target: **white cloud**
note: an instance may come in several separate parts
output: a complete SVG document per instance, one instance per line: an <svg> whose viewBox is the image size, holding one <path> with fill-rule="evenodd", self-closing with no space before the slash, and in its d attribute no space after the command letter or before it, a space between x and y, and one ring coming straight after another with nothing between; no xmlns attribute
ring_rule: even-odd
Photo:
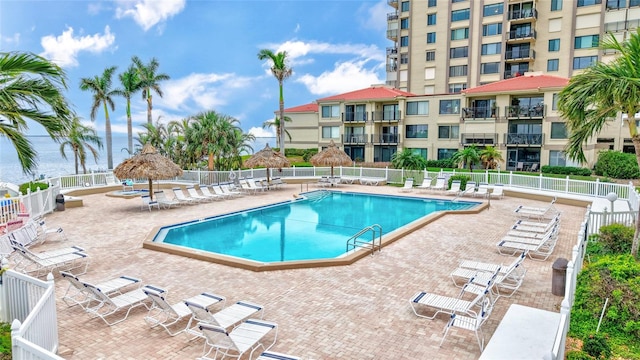
<svg viewBox="0 0 640 360"><path fill-rule="evenodd" d="M370 7L366 7L368 3L363 4L360 10L363 14L357 18L361 19L361 24L364 28L369 29L380 31L386 30L387 22L387 13L389 13L389 7L387 1L383 0L376 3Z"/></svg>
<svg viewBox="0 0 640 360"><path fill-rule="evenodd" d="M60 36L48 35L41 39L41 44L44 49L42 56L49 59L62 67L69 66L73 67L78 65L77 57L79 53L85 51L93 53L100 53L112 47L115 41L115 35L111 33L109 26L105 26L104 34L98 34L82 36L74 36L74 28L68 27Z"/></svg>
<svg viewBox="0 0 640 360"><path fill-rule="evenodd" d="M166 20L181 12L185 8L186 0L139 0L135 1L123 0L119 0L116 12L116 18L121 18L130 17L146 31L153 27L153 26Z"/></svg>
<svg viewBox="0 0 640 360"><path fill-rule="evenodd" d="M257 138L271 138L276 137L275 130L273 129L266 129L259 127L252 127L246 132L253 135Z"/></svg>
<svg viewBox="0 0 640 360"><path fill-rule="evenodd" d="M296 81L305 85L313 95L331 95L368 87L373 84L384 83L384 80L378 78L375 68L366 68L365 66L367 61L348 61L336 64L336 67L331 71L326 71L318 76L307 74L300 76Z"/></svg>
<svg viewBox="0 0 640 360"><path fill-rule="evenodd" d="M18 45L20 42L20 33L14 33L13 35L9 36L0 36L0 42L1 42L7 45Z"/></svg>
<svg viewBox="0 0 640 360"><path fill-rule="evenodd" d="M290 41L274 46L268 46L268 48L276 48L275 52L286 51L289 59L292 64L310 60L299 59L305 56L312 54L352 55L357 57L381 61L385 61L385 54L376 45L354 44L336 44L311 41L312 42L295 41Z"/></svg>

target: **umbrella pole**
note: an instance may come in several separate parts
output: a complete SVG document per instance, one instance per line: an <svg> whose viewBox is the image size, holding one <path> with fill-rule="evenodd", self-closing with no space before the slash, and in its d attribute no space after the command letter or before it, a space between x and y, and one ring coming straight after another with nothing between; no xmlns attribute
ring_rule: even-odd
<svg viewBox="0 0 640 360"><path fill-rule="evenodd" d="M266 177L268 185L270 183L269 174L269 169L270 168L266 167Z"/></svg>
<svg viewBox="0 0 640 360"><path fill-rule="evenodd" d="M331 175L332 179L334 175L334 168L335 167L331 166Z"/></svg>
<svg viewBox="0 0 640 360"><path fill-rule="evenodd" d="M150 198L153 202L153 197L152 184L153 179L152 181L152 179L148 179L149 183L149 192Z"/></svg>

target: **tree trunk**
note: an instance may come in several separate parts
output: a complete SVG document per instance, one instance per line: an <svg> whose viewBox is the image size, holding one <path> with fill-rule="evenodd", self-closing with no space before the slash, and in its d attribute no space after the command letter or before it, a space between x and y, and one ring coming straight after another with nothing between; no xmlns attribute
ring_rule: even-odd
<svg viewBox="0 0 640 360"><path fill-rule="evenodd" d="M133 146L132 127L131 108L130 101L130 97L127 97L127 106L126 110L127 116L127 123L128 145L128 149L129 155L130 157L133 153Z"/></svg>
<svg viewBox="0 0 640 360"><path fill-rule="evenodd" d="M632 243L631 252L632 256L637 257L639 245L640 225L640 209L636 209L638 213L636 220L636 227ZM632 141L634 145L635 155L640 168L640 135L636 135L632 137Z"/></svg>
<svg viewBox="0 0 640 360"><path fill-rule="evenodd" d="M78 157L78 153L76 149L73 149L74 153L75 167L75 174L77 175L79 174L78 161L79 161Z"/></svg>
<svg viewBox="0 0 640 360"><path fill-rule="evenodd" d="M208 169L209 171L213 171L214 169L214 156L213 152L209 152L208 157Z"/></svg>
<svg viewBox="0 0 640 360"><path fill-rule="evenodd" d="M284 109L283 86L283 81L279 79L279 89L280 93L279 102L279 111L280 115L279 130L279 140L280 154L285 156L285 149L284 138L285 132Z"/></svg>
<svg viewBox="0 0 640 360"><path fill-rule="evenodd" d="M113 170L113 165L112 142L112 136L111 127L108 109L106 101L104 103L105 119L105 133L107 149L107 154L108 170Z"/></svg>
<svg viewBox="0 0 640 360"><path fill-rule="evenodd" d="M152 124L152 97L149 90L147 93L147 118L148 124Z"/></svg>

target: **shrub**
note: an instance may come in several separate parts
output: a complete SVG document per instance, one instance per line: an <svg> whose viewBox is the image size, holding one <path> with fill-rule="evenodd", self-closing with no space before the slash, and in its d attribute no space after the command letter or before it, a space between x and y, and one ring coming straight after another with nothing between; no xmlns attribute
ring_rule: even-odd
<svg viewBox="0 0 640 360"><path fill-rule="evenodd" d="M48 188L50 186L46 183L36 182L29 182L21 185L20 184L19 190L22 194L26 194L28 189L32 192L36 192L39 187L40 190L44 190Z"/></svg>
<svg viewBox="0 0 640 360"><path fill-rule="evenodd" d="M545 165L541 167L541 172L544 173L552 174L573 175L590 176L592 173L590 169L586 168L577 167L561 166L553 166Z"/></svg>
<svg viewBox="0 0 640 360"><path fill-rule="evenodd" d="M440 169L446 168L451 169L456 167L456 163L451 159L444 159L442 160L428 160L426 166L430 168L442 168Z"/></svg>
<svg viewBox="0 0 640 360"><path fill-rule="evenodd" d="M582 351L578 351L574 350L572 351L568 351L566 354L566 360L593 360L594 358L588 354Z"/></svg>
<svg viewBox="0 0 640 360"><path fill-rule="evenodd" d="M595 358L603 358L608 359L611 355L611 347L606 336L601 333L597 333L590 335L584 340L582 350Z"/></svg>
<svg viewBox="0 0 640 360"><path fill-rule="evenodd" d="M624 153L617 151L608 150L606 151L601 151L598 156L594 169L595 174L601 176L606 176L619 179L632 179L640 177L640 171L638 167L636 156L633 154Z"/></svg>
<svg viewBox="0 0 640 360"><path fill-rule="evenodd" d="M450 177L448 183L448 187L450 190L453 180L460 180L461 184L460 187L461 189L465 189L467 181L471 180L471 177L464 175L454 175Z"/></svg>
<svg viewBox="0 0 640 360"><path fill-rule="evenodd" d="M8 323L0 323L0 359L11 359L12 348L11 343L11 325Z"/></svg>
<svg viewBox="0 0 640 360"><path fill-rule="evenodd" d="M310 158L314 155L318 153L318 149L316 148L312 148L314 149L304 149L303 154L302 152L302 157L305 162L309 162Z"/></svg>
<svg viewBox="0 0 640 360"><path fill-rule="evenodd" d="M630 252L631 247L635 230L633 227L627 226L620 224L611 224L600 228L597 240L602 246L602 250L601 254L625 254Z"/></svg>

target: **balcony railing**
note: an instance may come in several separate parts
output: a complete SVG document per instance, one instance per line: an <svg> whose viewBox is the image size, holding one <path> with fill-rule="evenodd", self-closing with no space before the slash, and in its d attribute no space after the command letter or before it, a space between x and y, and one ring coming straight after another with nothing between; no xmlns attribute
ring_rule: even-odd
<svg viewBox="0 0 640 360"><path fill-rule="evenodd" d="M517 60L524 59L535 59L535 51L532 49L520 49L518 50L507 50L505 53L505 59L510 60L519 59Z"/></svg>
<svg viewBox="0 0 640 360"><path fill-rule="evenodd" d="M479 119L494 118L498 118L499 112L497 108L480 107L471 107L467 108L462 108L462 114L464 119Z"/></svg>
<svg viewBox="0 0 640 360"><path fill-rule="evenodd" d="M365 112L343 112L342 115L342 120L345 122L363 122L367 121L367 113Z"/></svg>
<svg viewBox="0 0 640 360"><path fill-rule="evenodd" d="M506 133L505 136L505 143L508 145L542 145L544 137L542 133L535 133L531 134L525 133Z"/></svg>
<svg viewBox="0 0 640 360"><path fill-rule="evenodd" d="M538 14L536 9L523 9L521 10L515 10L509 11L508 16L508 20L532 19L537 19Z"/></svg>
<svg viewBox="0 0 640 360"><path fill-rule="evenodd" d="M398 31L397 29L393 29L391 30L387 30L387 38L391 40L397 40L398 36Z"/></svg>
<svg viewBox="0 0 640 360"><path fill-rule="evenodd" d="M373 120L374 122L378 121L390 121L388 122L399 121L401 118L401 111L376 111L378 112L373 112Z"/></svg>
<svg viewBox="0 0 640 360"><path fill-rule="evenodd" d="M463 145L493 145L497 144L498 137L498 133L461 133L461 140Z"/></svg>
<svg viewBox="0 0 640 360"><path fill-rule="evenodd" d="M371 136L372 138L372 142L376 144L397 144L399 140L399 135L397 134L376 134Z"/></svg>
<svg viewBox="0 0 640 360"><path fill-rule="evenodd" d="M393 72L397 71L397 64L387 64L386 67L387 72Z"/></svg>
<svg viewBox="0 0 640 360"><path fill-rule="evenodd" d="M513 30L508 33L508 40L530 39L534 39L536 38L536 34L535 30L532 29L528 31L517 30Z"/></svg>
<svg viewBox="0 0 640 360"><path fill-rule="evenodd" d="M386 49L386 53L388 57L397 57L398 52L398 48L396 47L389 47Z"/></svg>
<svg viewBox="0 0 640 360"><path fill-rule="evenodd" d="M343 144L365 144L367 139L367 135L365 134L346 134L344 135L343 136Z"/></svg>
<svg viewBox="0 0 640 360"><path fill-rule="evenodd" d="M512 118L541 118L545 116L546 111L546 106L542 104L532 106L510 106L506 107L506 111L507 117Z"/></svg>
<svg viewBox="0 0 640 360"><path fill-rule="evenodd" d="M399 16L398 15L397 13L393 12L392 13L388 13L387 15L387 19L388 21L397 20Z"/></svg>

